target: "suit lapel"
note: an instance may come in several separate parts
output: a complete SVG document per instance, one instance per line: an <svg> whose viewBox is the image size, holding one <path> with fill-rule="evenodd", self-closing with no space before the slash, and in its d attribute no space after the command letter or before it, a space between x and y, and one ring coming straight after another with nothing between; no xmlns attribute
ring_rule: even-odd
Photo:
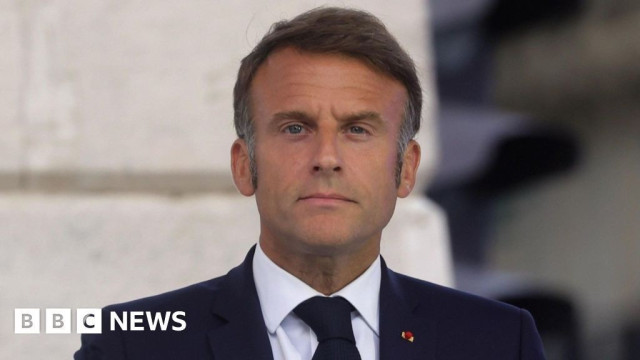
<svg viewBox="0 0 640 360"><path fill-rule="evenodd" d="M253 278L252 263L255 245L249 252L243 263L229 272L213 300L212 311L217 320L217 326L208 333L209 340L215 359L230 359L273 360L272 350L260 306Z"/></svg>
<svg viewBox="0 0 640 360"><path fill-rule="evenodd" d="M249 252L243 263L229 272L214 295L212 311L216 320L214 328L208 332L209 342L215 359L273 360L272 350L260 306L253 278L252 263L255 245ZM380 300L380 360L410 359L435 360L436 328L435 304L430 304L430 300L413 292L408 282L403 280L401 276L388 269L383 259L382 262ZM410 331L414 337L413 343L402 337L402 331Z"/></svg>
<svg viewBox="0 0 640 360"><path fill-rule="evenodd" d="M436 325L434 309L429 303L429 299L425 299L414 293L408 288L408 283L401 280L400 276L387 268L383 259L382 268L380 299L380 360L405 359L403 360L417 359L424 360L435 359L436 331ZM411 332L414 338L413 342L402 337L402 332Z"/></svg>

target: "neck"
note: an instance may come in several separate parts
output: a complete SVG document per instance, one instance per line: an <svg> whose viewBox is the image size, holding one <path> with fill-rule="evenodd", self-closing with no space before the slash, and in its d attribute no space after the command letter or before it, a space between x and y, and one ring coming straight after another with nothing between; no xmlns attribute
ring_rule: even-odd
<svg viewBox="0 0 640 360"><path fill-rule="evenodd" d="M369 266L375 261L379 253L379 245L365 251L361 251L353 253L340 253L336 251L336 254L292 253L284 253L273 248L261 241L259 245L267 257L269 257L275 264L296 277L317 291L325 295L330 295L340 290L350 283L366 271Z"/></svg>

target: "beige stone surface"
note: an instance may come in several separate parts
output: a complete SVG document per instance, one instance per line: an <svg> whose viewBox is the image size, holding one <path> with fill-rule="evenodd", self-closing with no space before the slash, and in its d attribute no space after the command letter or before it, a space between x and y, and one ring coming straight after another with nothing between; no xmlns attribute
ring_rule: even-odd
<svg viewBox="0 0 640 360"><path fill-rule="evenodd" d="M20 121L22 115L20 111L20 104L24 99L21 92L23 84L22 78L24 63L20 34L21 20L16 2L1 1L0 6L0 55L0 104L0 152L0 188L14 188L19 186L19 174L23 161L24 137L25 133Z"/></svg>
<svg viewBox="0 0 640 360"><path fill-rule="evenodd" d="M314 1L280 1L267 3L256 1L182 1L176 2L126 1L112 3L80 0L31 1L4 1L1 19L3 51L0 93L9 95L0 101L1 124L11 130L0 135L8 151L0 152L0 179L9 178L19 170L23 179L21 183L6 183L3 188L15 189L71 191L78 189L92 191L131 190L129 179L145 179L155 174L165 190L176 187L183 191L182 181L186 180L198 188L230 189L231 183L228 173L228 152L233 139L231 93L240 59L251 49L274 21L288 17L321 4ZM426 180L432 169L436 152L432 137L433 81L430 69L425 3L411 0L402 2L402 7L382 1L342 1L333 4L361 7L380 16L416 60L424 81L426 100L423 137L424 154L422 178Z"/></svg>

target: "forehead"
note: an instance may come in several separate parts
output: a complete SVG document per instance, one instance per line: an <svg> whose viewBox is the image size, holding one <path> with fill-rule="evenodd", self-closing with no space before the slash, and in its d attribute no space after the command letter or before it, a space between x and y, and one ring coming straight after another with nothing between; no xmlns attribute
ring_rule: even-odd
<svg viewBox="0 0 640 360"><path fill-rule="evenodd" d="M399 106L403 109L407 99L407 92L402 83L374 68L363 60L342 54L305 52L291 47L274 50L257 70L251 88L252 109L257 110L265 106L297 106L332 103L338 107L356 107L361 106L374 107L370 109L350 109L354 111L371 110L382 111L388 108L395 108Z"/></svg>

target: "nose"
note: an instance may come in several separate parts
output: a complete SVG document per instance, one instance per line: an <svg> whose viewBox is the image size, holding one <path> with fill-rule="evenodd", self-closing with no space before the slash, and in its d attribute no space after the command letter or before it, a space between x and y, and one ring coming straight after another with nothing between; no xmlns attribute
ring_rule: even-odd
<svg viewBox="0 0 640 360"><path fill-rule="evenodd" d="M331 131L319 131L317 134L317 142L315 154L313 161L313 173L334 173L342 171L342 162L340 154L338 134Z"/></svg>

